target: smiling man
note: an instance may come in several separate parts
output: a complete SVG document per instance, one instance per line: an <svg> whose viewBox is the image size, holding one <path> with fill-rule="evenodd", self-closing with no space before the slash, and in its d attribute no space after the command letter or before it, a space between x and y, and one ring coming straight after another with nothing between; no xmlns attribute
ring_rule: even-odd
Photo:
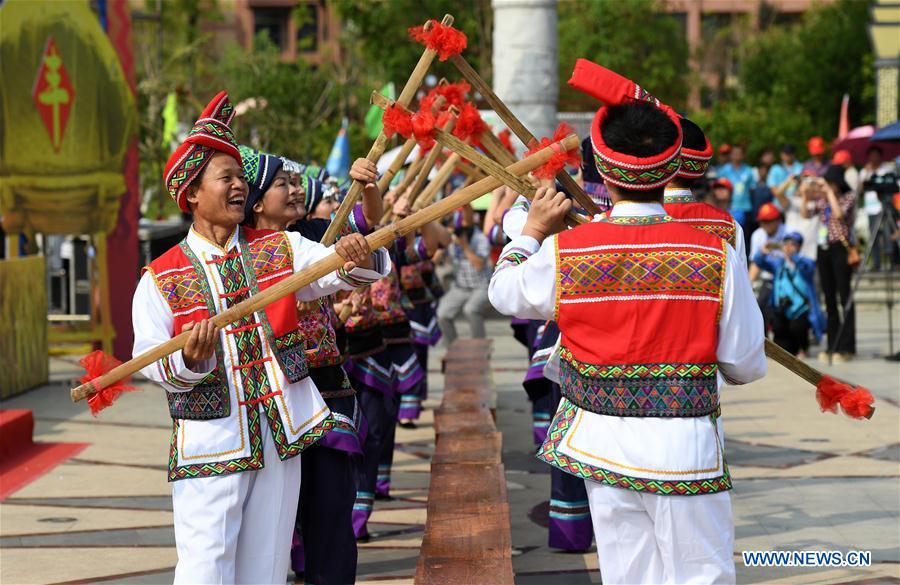
<svg viewBox="0 0 900 585"><path fill-rule="evenodd" d="M192 331L184 348L143 369L142 373L165 389L173 424L167 479L173 482L173 505L177 553L175 583L285 583L301 473L299 454L334 426L333 417L308 374L304 343L298 324L297 300L308 301L341 290L351 290L387 275L390 266L384 249L372 254L362 236L343 238L333 250L296 234L240 227L249 193L240 154L229 126L234 109L223 91L211 101L166 166L164 177L167 189L182 210L194 216L188 236L145 268L133 301L136 356L186 330ZM348 262L339 270L241 320L219 329L208 319L336 251ZM285 180L265 159L251 189L260 190L259 177Z"/></svg>

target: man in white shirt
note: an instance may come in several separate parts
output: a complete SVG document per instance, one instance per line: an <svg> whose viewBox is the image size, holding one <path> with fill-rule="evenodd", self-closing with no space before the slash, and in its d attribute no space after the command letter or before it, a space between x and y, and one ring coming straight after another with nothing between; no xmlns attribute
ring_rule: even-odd
<svg viewBox="0 0 900 585"><path fill-rule="evenodd" d="M504 314L533 319L557 319L562 334L560 371L563 398L537 458L586 480L603 583L734 583L733 529L729 494L731 479L725 459L718 396L720 383L744 384L766 374L762 319L742 266L731 246L712 234L672 221L662 208L663 189L680 167L681 132L677 115L666 106L610 95L604 68L580 60L569 84L609 104L598 111L591 128L595 160L615 203L609 217L564 232L562 219L572 206L563 194L541 189L536 196L521 236L506 245L488 290L492 304Z"/></svg>

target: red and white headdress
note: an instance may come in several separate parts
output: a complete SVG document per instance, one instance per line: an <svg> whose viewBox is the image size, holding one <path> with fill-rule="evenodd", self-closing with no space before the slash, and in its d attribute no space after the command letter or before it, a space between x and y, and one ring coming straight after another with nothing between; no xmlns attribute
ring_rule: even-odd
<svg viewBox="0 0 900 585"><path fill-rule="evenodd" d="M226 92L222 91L213 98L203 111L185 140L178 147L170 157L164 169L164 182L169 193L183 211L189 212L185 196L186 189L196 177L200 174L215 152L222 152L231 156L242 166L242 159L230 125L234 115L234 110Z"/></svg>
<svg viewBox="0 0 900 585"><path fill-rule="evenodd" d="M677 176L690 179L698 179L704 177L708 169L713 153L713 149L708 137L704 134L705 145L702 150L698 150L682 145L681 151L682 163Z"/></svg>
<svg viewBox="0 0 900 585"><path fill-rule="evenodd" d="M662 187L675 177L681 166L681 153L682 133L678 115L668 106L664 104L640 86L608 69L585 59L578 59L569 84L573 88L597 99L605 104L597 111L591 126L591 138L595 163L598 171L605 181L623 188L635 190L649 190ZM640 157L617 152L606 144L601 133L601 129L609 113L608 107L625 103L631 101L646 101L659 107L678 128L677 140L664 151L654 156Z"/></svg>

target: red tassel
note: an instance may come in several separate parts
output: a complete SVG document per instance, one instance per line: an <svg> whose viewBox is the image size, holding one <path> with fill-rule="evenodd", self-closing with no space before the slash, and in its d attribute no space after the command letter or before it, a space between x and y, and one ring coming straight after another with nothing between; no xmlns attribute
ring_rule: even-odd
<svg viewBox="0 0 900 585"><path fill-rule="evenodd" d="M433 113L429 110L421 110L412 115L412 132L421 150L426 151L431 149L435 143L434 132L437 119Z"/></svg>
<svg viewBox="0 0 900 585"><path fill-rule="evenodd" d="M424 25L410 28L408 32L415 41L438 53L439 61L446 61L450 56L459 54L467 47L467 37L463 32L450 26L446 26L435 20L430 20L431 28L427 32Z"/></svg>
<svg viewBox="0 0 900 585"><path fill-rule="evenodd" d="M86 374L80 378L80 383L88 383L118 366L122 363L114 357L107 354L100 350L96 350L83 358L78 362L86 369ZM99 412L108 407L124 392L135 391L135 387L129 384L130 376L102 389L88 397L88 405L92 414L96 417Z"/></svg>
<svg viewBox="0 0 900 585"><path fill-rule="evenodd" d="M391 138L397 133L405 138L409 138L412 134L412 122L410 114L393 104L384 111L382 119L383 131L386 137Z"/></svg>
<svg viewBox="0 0 900 585"><path fill-rule="evenodd" d="M483 120L477 108L471 102L465 102L460 107L460 112L453 133L456 137L463 141L470 140L474 146L478 146L480 142L479 138L483 132L487 130L488 126Z"/></svg>
<svg viewBox="0 0 900 585"><path fill-rule="evenodd" d="M824 376L816 386L816 398L822 412L828 411L836 414L840 404L841 409L846 415L856 419L866 418L870 417L873 411L872 405L874 398L868 390L862 387L855 387L829 376Z"/></svg>
<svg viewBox="0 0 900 585"><path fill-rule="evenodd" d="M438 96L443 96L445 99L444 110L452 106L460 107L464 103L467 95L471 88L464 80L453 84L439 85L431 89L426 96L420 100L420 109L431 111L434 103Z"/></svg>
<svg viewBox="0 0 900 585"><path fill-rule="evenodd" d="M511 132L507 127L498 134L498 138L503 145L509 153L515 155L515 150L512 144L511 137Z"/></svg>
<svg viewBox="0 0 900 585"><path fill-rule="evenodd" d="M568 151L564 151L558 147L558 151L543 165L531 172L534 176L540 179L551 179L557 175L567 164L573 166L580 165L581 159L579 147ZM527 157L547 147L557 143L573 132L573 130L567 123L562 122L555 131L552 138L542 137L540 142L532 141L529 145L529 149L526 153Z"/></svg>

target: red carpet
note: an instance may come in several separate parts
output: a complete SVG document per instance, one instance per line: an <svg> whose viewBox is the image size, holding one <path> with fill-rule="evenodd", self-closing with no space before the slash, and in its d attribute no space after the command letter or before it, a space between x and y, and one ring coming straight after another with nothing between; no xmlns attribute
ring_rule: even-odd
<svg viewBox="0 0 900 585"><path fill-rule="evenodd" d="M89 443L34 443L32 437L34 422L31 410L0 410L0 501L49 471L59 464L76 455L86 447Z"/></svg>

